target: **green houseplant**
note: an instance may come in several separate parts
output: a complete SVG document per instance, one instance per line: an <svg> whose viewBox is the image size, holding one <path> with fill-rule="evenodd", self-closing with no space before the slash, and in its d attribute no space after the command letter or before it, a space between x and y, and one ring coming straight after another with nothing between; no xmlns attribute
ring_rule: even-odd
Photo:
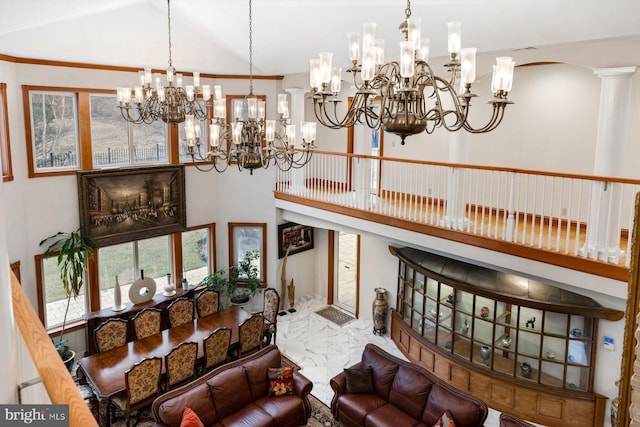
<svg viewBox="0 0 640 427"><path fill-rule="evenodd" d="M258 276L258 266L253 262L260 259L260 252L256 250L245 252L244 257L235 265L228 268L218 270L212 274L207 276L199 283L199 287L212 288L219 292L230 304L244 304L257 294L260 283Z"/></svg>
<svg viewBox="0 0 640 427"><path fill-rule="evenodd" d="M87 268L89 260L93 257L94 253L93 248L98 245L92 237L83 236L79 229L72 232L59 232L42 240L39 245L48 245L44 253L45 259L57 253L57 264L60 274L60 279L67 297L67 302L60 335L57 343L52 339L55 347L61 357L70 370L73 365L73 359L75 354L66 344L67 340L64 339L64 335L66 323L71 297L76 298L79 294L84 282L84 274Z"/></svg>

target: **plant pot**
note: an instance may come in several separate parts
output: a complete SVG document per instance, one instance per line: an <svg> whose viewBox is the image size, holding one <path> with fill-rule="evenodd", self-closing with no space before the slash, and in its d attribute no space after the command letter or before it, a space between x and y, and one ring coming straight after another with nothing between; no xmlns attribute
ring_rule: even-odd
<svg viewBox="0 0 640 427"><path fill-rule="evenodd" d="M251 297L250 292L250 290L242 288L238 288L240 289L236 289L230 299L231 304L236 305L242 305L248 303Z"/></svg>
<svg viewBox="0 0 640 427"><path fill-rule="evenodd" d="M63 362L67 368L69 372L71 372L75 361L75 352L71 350L69 350L59 356L61 357Z"/></svg>

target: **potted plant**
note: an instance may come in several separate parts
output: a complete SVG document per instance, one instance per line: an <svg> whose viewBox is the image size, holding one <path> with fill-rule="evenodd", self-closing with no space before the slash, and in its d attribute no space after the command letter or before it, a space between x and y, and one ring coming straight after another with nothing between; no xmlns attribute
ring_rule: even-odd
<svg viewBox="0 0 640 427"><path fill-rule="evenodd" d="M67 302L60 335L57 343L52 339L55 347L63 361L70 371L72 369L75 353L66 344L67 340L64 337L67 316L70 304L71 297L77 298L84 282L84 273L87 268L89 259L93 257L93 247L98 245L93 237L87 237L82 235L79 230L67 233L65 232L59 232L42 240L39 245L49 244L44 253L45 259L57 252L57 262L60 272L60 279L67 297Z"/></svg>
<svg viewBox="0 0 640 427"><path fill-rule="evenodd" d="M258 267L253 263L260 258L260 253L256 250L245 252L244 257L235 265L226 269L221 269L206 277L199 283L199 287L212 288L219 292L224 296L226 300L232 304L241 305L247 303L251 298L257 294L260 283L258 276Z"/></svg>

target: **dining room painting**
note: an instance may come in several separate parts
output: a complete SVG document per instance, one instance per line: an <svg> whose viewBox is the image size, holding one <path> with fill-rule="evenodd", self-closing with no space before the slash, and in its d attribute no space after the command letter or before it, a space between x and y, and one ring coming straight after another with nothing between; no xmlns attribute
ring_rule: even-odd
<svg viewBox="0 0 640 427"><path fill-rule="evenodd" d="M291 222L289 222L278 225L278 257L282 258L286 255L287 248L291 247L288 254L291 255L308 250L313 249L314 245L314 231L312 227Z"/></svg>

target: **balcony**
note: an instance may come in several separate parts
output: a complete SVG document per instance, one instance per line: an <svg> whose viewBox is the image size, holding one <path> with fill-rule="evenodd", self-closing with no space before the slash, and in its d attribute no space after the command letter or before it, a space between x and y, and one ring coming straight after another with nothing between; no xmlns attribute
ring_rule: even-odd
<svg viewBox="0 0 640 427"><path fill-rule="evenodd" d="M277 199L462 243L612 279L627 282L629 273L631 238L636 193L640 190L640 180L609 177L565 174L526 170L421 161L329 152L317 152L306 169L278 172L275 193Z"/></svg>

